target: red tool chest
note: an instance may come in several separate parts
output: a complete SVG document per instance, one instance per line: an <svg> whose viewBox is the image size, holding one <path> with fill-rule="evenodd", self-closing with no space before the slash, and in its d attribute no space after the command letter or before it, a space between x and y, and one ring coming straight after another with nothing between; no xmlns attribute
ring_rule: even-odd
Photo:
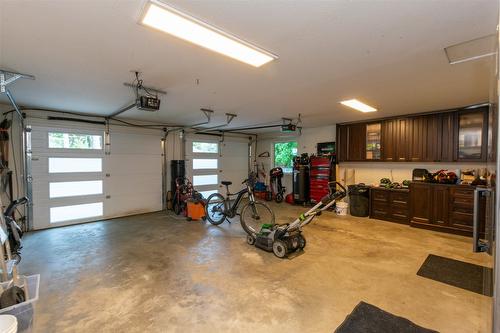
<svg viewBox="0 0 500 333"><path fill-rule="evenodd" d="M311 201L316 203L320 201L329 191L328 186L328 182L334 178L334 165L331 157L311 156L310 161L310 197Z"/></svg>

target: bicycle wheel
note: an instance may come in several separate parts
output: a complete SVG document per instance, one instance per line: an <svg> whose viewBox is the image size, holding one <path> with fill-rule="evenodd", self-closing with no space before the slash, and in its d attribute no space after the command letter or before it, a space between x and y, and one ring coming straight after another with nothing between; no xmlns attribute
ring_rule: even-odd
<svg viewBox="0 0 500 333"><path fill-rule="evenodd" d="M224 198L221 194L217 193L213 193L208 197L207 202L205 206L206 217L210 223L214 225L218 225L224 222L226 216L225 211L225 202Z"/></svg>
<svg viewBox="0 0 500 333"><path fill-rule="evenodd" d="M255 236L259 233L261 228L263 224L268 224L275 225L275 217L273 212L270 207L266 204L262 202L257 201L247 203L242 209L240 218L243 229L251 236Z"/></svg>

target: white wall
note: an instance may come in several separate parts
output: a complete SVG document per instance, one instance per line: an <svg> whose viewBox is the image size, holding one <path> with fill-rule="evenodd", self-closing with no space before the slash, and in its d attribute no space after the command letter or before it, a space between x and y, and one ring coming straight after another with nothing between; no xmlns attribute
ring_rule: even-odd
<svg viewBox="0 0 500 333"><path fill-rule="evenodd" d="M297 133L292 135L285 135L281 133L268 133L261 135L259 135L257 143L257 156L266 151L270 153L270 158L261 158L257 157L256 161L260 169L263 164L267 175L266 181L270 180L268 174L270 169L274 167L274 142L297 141L298 145L298 154L302 153L315 154L317 143L335 141L336 131L335 125L334 125L302 129L301 133ZM283 184L287 189L287 193L291 193L292 189L292 178L291 174L286 174L283 178Z"/></svg>
<svg viewBox="0 0 500 333"><path fill-rule="evenodd" d="M346 162L338 164L337 180L346 185L358 183L363 183L371 185L378 185L381 178L388 178L395 182L400 182L412 179L412 171L416 168L423 168L432 172L444 169L456 172L458 174L460 169L485 168L485 164L471 163L436 163L424 162L420 163L408 162Z"/></svg>

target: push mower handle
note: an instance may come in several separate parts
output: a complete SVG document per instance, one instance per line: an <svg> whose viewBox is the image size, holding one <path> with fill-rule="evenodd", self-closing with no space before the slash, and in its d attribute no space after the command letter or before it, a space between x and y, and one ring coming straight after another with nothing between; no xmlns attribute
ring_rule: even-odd
<svg viewBox="0 0 500 333"><path fill-rule="evenodd" d="M346 188L340 183L336 181L332 181L328 183L329 188L330 190L330 192L334 192L337 185L345 192L346 192Z"/></svg>

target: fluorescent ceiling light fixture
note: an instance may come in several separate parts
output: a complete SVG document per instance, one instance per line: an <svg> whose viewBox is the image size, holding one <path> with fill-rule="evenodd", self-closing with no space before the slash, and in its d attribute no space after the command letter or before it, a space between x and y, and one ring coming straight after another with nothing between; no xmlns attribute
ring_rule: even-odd
<svg viewBox="0 0 500 333"><path fill-rule="evenodd" d="M156 0L150 0L146 6L143 15L141 19L141 23L146 26L151 27L192 43L256 67L259 67L279 57L264 50L250 44L221 30L183 13Z"/></svg>
<svg viewBox="0 0 500 333"><path fill-rule="evenodd" d="M362 112L373 112L377 111L377 109L370 106L359 101L355 99L351 99L349 100L341 101L340 103L343 105L347 106Z"/></svg>

